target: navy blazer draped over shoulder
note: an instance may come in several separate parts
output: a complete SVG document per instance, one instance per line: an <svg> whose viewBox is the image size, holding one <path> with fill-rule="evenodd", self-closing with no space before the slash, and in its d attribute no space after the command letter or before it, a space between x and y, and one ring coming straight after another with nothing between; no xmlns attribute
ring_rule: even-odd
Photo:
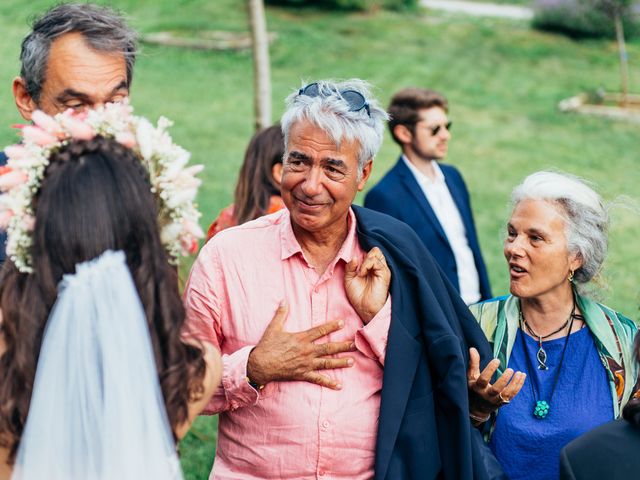
<svg viewBox="0 0 640 480"><path fill-rule="evenodd" d="M458 272L454 254L444 231L434 211L412 173L401 157L397 163L365 197L364 206L387 214L410 225L434 257L451 283L459 290ZM473 255L479 278L481 300L492 298L487 271L480 249L473 217L468 190L459 171L454 166L438 163L444 175L445 182L460 213L466 231L468 243Z"/></svg>
<svg viewBox="0 0 640 480"><path fill-rule="evenodd" d="M375 463L375 480L448 479L482 479L489 478L478 443L483 444L470 423L466 374L469 348L474 345L480 352L483 366L491 359L491 349L478 324L450 282L445 278L433 259L413 230L405 224L389 216L364 208L354 206L359 244L367 251L374 247L382 249L392 274L391 284L392 312L384 369Z"/></svg>

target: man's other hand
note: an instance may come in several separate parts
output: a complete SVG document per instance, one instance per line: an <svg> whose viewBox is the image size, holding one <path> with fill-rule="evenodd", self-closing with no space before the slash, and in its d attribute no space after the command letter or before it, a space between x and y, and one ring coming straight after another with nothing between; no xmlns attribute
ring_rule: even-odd
<svg viewBox="0 0 640 480"><path fill-rule="evenodd" d="M391 277L391 273L384 256L379 248L373 247L358 266L358 259L352 259L345 267L345 288L348 299L363 321L366 324L377 314L387 301Z"/></svg>
<svg viewBox="0 0 640 480"><path fill-rule="evenodd" d="M288 314L288 306L281 305L256 346L251 352L248 358L247 369L247 375L251 381L260 385L264 385L272 381L305 381L338 390L342 387L340 383L318 372L322 370L351 367L355 361L350 357L335 358L330 356L340 353L354 351L355 347L353 341L339 342L313 343L317 340L333 332L341 329L344 325L343 321L328 322L305 331L292 333L284 331L284 323Z"/></svg>

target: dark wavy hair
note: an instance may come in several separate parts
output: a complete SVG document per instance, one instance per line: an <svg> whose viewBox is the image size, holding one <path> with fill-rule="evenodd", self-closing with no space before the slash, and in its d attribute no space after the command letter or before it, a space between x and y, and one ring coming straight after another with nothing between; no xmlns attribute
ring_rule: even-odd
<svg viewBox="0 0 640 480"><path fill-rule="evenodd" d="M240 171L234 199L234 216L238 224L247 222L265 214L268 208L271 195L280 195L280 187L273 177L272 169L275 164L283 162L284 148L284 139L280 124L276 124L256 133L252 138L247 148L243 164Z"/></svg>
<svg viewBox="0 0 640 480"><path fill-rule="evenodd" d="M638 398L634 398L627 403L623 410L623 418L635 426L640 427L640 396L636 397ZM636 362L640 362L640 331L636 335L634 343L634 351ZM638 383L640 386L640 376L639 374ZM640 393L636 391L636 395L640 395Z"/></svg>
<svg viewBox="0 0 640 480"><path fill-rule="evenodd" d="M148 173L133 152L111 139L98 137L89 141L74 141L52 155L39 191L34 198L35 218L32 251L33 274L22 274L10 260L5 263L0 280L0 306L3 316L1 330L7 349L0 359L0 446L9 449L9 461L14 462L28 413L43 334L49 314L57 298L57 287L64 273L74 273L76 264L95 258L108 249L124 252L147 318L160 383L170 424L174 428L186 420L188 415L188 402L202 394L205 365L202 352L197 348L183 343L180 336L185 314L179 291L177 270L170 265L160 238L156 203L150 188Z"/></svg>

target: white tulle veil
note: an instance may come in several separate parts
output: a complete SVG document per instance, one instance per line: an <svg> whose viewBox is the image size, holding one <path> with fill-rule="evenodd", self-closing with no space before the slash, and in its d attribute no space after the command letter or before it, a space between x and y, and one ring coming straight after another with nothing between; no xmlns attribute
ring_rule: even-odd
<svg viewBox="0 0 640 480"><path fill-rule="evenodd" d="M43 338L27 421L18 452L12 479L33 480L182 479L181 472L161 392L145 315L123 253L108 251L96 259L77 265L75 275L65 275L60 284L58 298L49 316Z"/></svg>

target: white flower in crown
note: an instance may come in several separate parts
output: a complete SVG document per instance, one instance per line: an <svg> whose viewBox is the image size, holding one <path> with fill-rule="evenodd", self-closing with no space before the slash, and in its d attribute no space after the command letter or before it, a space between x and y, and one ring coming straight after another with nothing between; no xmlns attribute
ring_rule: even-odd
<svg viewBox="0 0 640 480"><path fill-rule="evenodd" d="M146 118L134 116L132 108L126 101L77 114L70 110L52 117L36 110L33 115L33 125L22 126L22 144L6 147L5 152L8 158L7 165L0 169L0 228L7 230L7 254L21 272L32 273L31 259L32 233L35 222L35 213L33 209L33 198L39 190L50 156L72 140L89 140L97 136L113 138L123 145L134 150L149 173L151 188L158 202L161 239L172 261L176 263L179 256L193 254L197 251L198 239L205 236L198 224L200 214L194 202L200 182L195 176L204 168L199 165L187 166L190 156L189 152L174 143L166 130L173 124L162 116L155 127Z"/></svg>

